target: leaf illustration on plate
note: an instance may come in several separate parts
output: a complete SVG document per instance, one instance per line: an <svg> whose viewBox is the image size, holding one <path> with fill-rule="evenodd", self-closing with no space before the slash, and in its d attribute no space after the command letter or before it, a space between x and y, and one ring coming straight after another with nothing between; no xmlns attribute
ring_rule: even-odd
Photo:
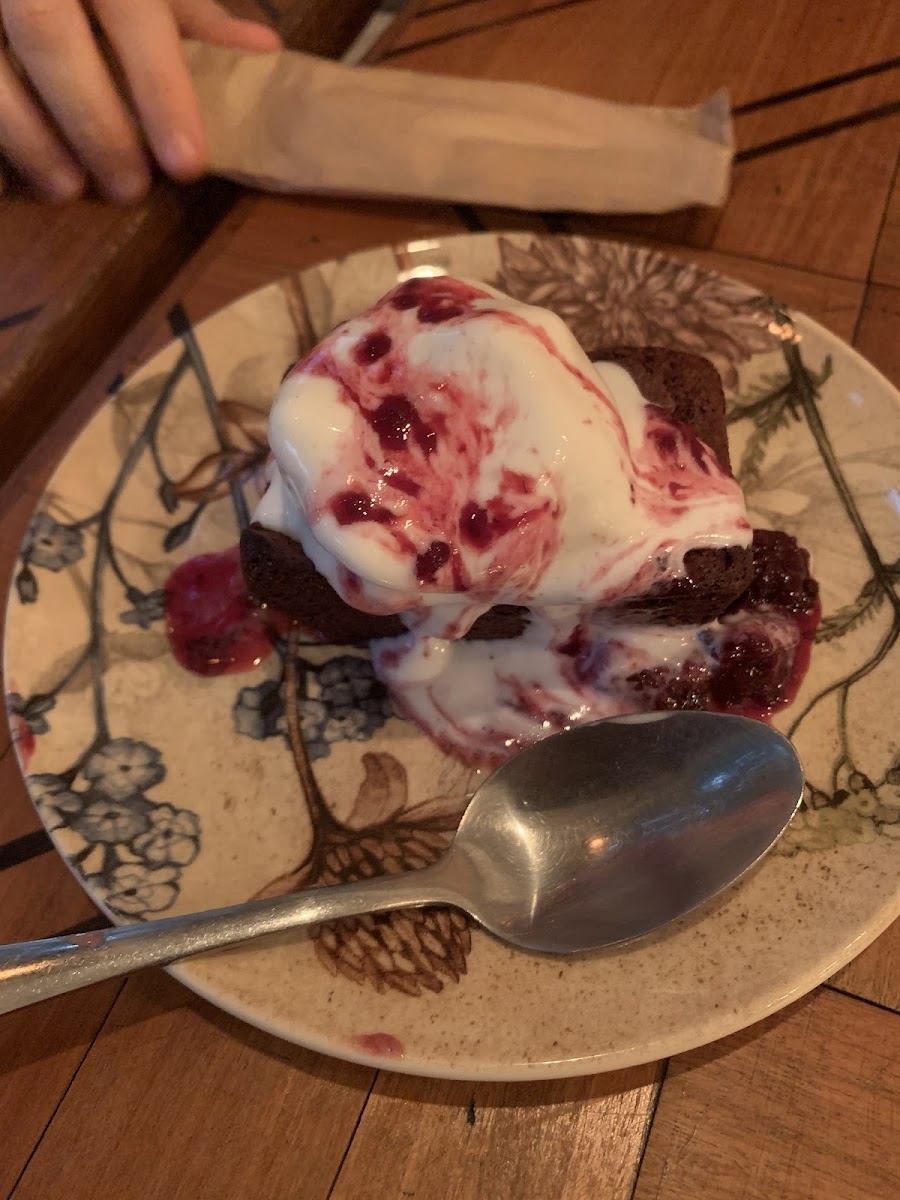
<svg viewBox="0 0 900 1200"><path fill-rule="evenodd" d="M495 285L519 299L551 309L564 320L588 353L605 345L655 346L692 351L710 359L719 371L726 386L735 386L738 366L754 354L774 349L777 342L770 329L771 314L767 300L742 284L654 250L641 247L591 241L585 238L534 237L526 248L503 236L497 241L502 265Z"/></svg>
<svg viewBox="0 0 900 1200"><path fill-rule="evenodd" d="M255 898L287 894L302 888L349 883L426 867L437 861L447 851L460 816L460 799L436 797L408 810L408 779L405 764L388 752L365 752L361 757L363 776L347 820L338 822L319 789L304 740L296 676L300 645L296 634L290 634L286 652L286 720L288 739L313 828L312 844L302 862L266 885ZM315 927L310 933L318 960L330 973L385 993L389 989L413 996L441 991L448 982L458 982L465 973L471 938L468 917L453 910L429 907L339 920Z"/></svg>
<svg viewBox="0 0 900 1200"><path fill-rule="evenodd" d="M310 879L312 872L313 864L311 860L307 859L296 867L274 878L250 898L254 900L272 898L293 893L311 885Z"/></svg>
<svg viewBox="0 0 900 1200"><path fill-rule="evenodd" d="M174 500L189 500L207 504L228 494L230 486L237 481L242 481L259 469L269 456L267 433L267 413L242 401L224 399L218 402L217 411L223 434L222 449L203 455L181 479L167 481ZM168 496L160 494L165 505Z"/></svg>
<svg viewBox="0 0 900 1200"><path fill-rule="evenodd" d="M407 806L408 792L407 773L401 762L389 753L369 752L362 755L364 774L354 805L345 822L350 829L390 821L397 818Z"/></svg>
<svg viewBox="0 0 900 1200"><path fill-rule="evenodd" d="M838 609L833 613L823 618L816 634L816 642L827 642L840 638L853 631L877 613L881 609L886 595L874 577L868 580L854 601Z"/></svg>
<svg viewBox="0 0 900 1200"><path fill-rule="evenodd" d="M790 372L761 376L759 382L751 386L747 395L732 396L728 409L727 420L729 425L748 418L754 427L747 440L736 475L745 491L759 484L768 446L777 433L790 427L791 421L800 422L802 418L794 381ZM826 356L820 371L816 374L804 366L805 376L816 397L820 397L822 388L834 372L831 356Z"/></svg>
<svg viewBox="0 0 900 1200"><path fill-rule="evenodd" d="M15 586L17 595L21 604L31 604L36 602L38 597L38 581L28 565L22 567L15 577Z"/></svg>
<svg viewBox="0 0 900 1200"><path fill-rule="evenodd" d="M774 408L766 414L765 419L760 421L748 437L736 475L744 488L759 480L760 469L763 463L768 443L778 430L786 428L789 423L789 415L786 404L782 404L778 409Z"/></svg>

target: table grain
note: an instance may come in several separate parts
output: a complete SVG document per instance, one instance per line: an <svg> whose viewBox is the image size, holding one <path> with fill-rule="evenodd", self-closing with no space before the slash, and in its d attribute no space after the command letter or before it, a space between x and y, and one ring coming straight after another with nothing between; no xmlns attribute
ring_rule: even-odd
<svg viewBox="0 0 900 1200"><path fill-rule="evenodd" d="M885 1200L900 1194L900 926L898 922L827 984L783 1012L713 1045L625 1072L565 1081L489 1085L416 1079L330 1060L241 1025L158 971L99 987L0 1019L0 1195L18 1200L172 1198L498 1200L509 1197L621 1200ZM550 229L654 244L774 293L820 320L900 385L900 6L890 0L751 3L747 0L419 0L377 48L375 58L392 66L479 78L530 80L619 101L691 104L726 86L735 105L738 155L732 194L724 208L653 216L590 217L404 203L370 203L259 196L230 189L198 216L217 183L192 191L161 187L144 208L123 215L90 200L62 210L13 199L0 208L0 480L0 587L6 587L20 536L53 465L121 372L130 370L166 341L165 312L178 299L194 321L288 271L368 246L473 229ZM0 930L7 941L96 924L97 914L38 828L4 729L0 738ZM338 54L362 22L359 5L233 0L234 9L271 18L319 52ZM35 379L53 388L34 409Z"/></svg>

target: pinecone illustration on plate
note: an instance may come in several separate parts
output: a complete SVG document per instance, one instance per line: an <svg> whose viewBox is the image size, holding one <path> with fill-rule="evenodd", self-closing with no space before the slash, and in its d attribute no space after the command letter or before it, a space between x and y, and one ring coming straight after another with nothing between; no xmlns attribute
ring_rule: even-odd
<svg viewBox="0 0 900 1200"><path fill-rule="evenodd" d="M434 800L408 810L407 768L392 754L368 752L361 755L364 774L352 811L364 813L367 807L391 814L377 824L358 829L340 823L328 807L317 784L301 734L298 703L290 701L297 693L289 646L286 663L286 714L290 745L313 827L313 842L303 861L293 870L271 881L257 896L273 896L310 887L332 885L425 867L436 861L448 847L460 816L456 805L446 806ZM345 919L316 927L310 932L318 960L331 973L383 992L391 989L416 997L425 991L440 992L447 982L457 983L466 972L471 940L470 919L453 909L429 907Z"/></svg>
<svg viewBox="0 0 900 1200"><path fill-rule="evenodd" d="M423 908L351 918L319 927L314 933L315 949L320 960L332 974L341 974L360 984L368 982L380 992L389 987L411 995L419 995L425 989L439 993L447 980L457 983L466 970L466 958L472 943L467 917L457 911L439 908ZM325 841L322 868L315 883L327 885L419 868L435 861L448 848L452 826L439 829L440 821L424 825L405 826L395 822L360 834L332 832Z"/></svg>
<svg viewBox="0 0 900 1200"><path fill-rule="evenodd" d="M564 320L590 356L593 346L646 345L693 351L713 361L727 388L736 386L739 366L753 355L777 349L778 342L770 329L771 309L767 299L740 283L646 247L618 245L578 237L532 236L527 246L505 236L498 239L500 266L495 285L519 299L551 309Z"/></svg>

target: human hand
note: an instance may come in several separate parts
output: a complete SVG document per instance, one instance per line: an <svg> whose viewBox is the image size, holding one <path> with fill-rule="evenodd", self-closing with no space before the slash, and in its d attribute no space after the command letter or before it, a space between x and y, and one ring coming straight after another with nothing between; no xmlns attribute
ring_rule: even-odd
<svg viewBox="0 0 900 1200"><path fill-rule="evenodd" d="M231 17L215 0L0 0L0 139L0 151L42 194L57 200L72 199L82 191L89 173L109 200L132 204L144 195L150 184L149 152L168 174L183 181L199 177L208 166L208 152L197 99L179 42L181 36L251 51L274 51L281 47L278 35L263 25Z"/></svg>

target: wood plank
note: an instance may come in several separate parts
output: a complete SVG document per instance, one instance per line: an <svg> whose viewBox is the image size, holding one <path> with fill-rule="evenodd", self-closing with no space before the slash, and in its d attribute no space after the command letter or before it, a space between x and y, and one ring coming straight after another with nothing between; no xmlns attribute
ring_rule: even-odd
<svg viewBox="0 0 900 1200"><path fill-rule="evenodd" d="M662 1064L653 1064L631 1070L571 1080L506 1084L472 1084L380 1074L332 1194L333 1200L366 1200L387 1197L413 1197L417 1200L485 1200L489 1197L606 1197L624 1200L629 1196L660 1077Z"/></svg>
<svg viewBox="0 0 900 1200"><path fill-rule="evenodd" d="M0 202L0 260L4 264L0 282L0 316L4 317L45 305L66 286L68 275L84 270L121 220L121 213L99 201L87 200L78 205L61 207L37 200L9 197ZM18 337L20 326L5 331L0 346L0 353ZM6 361L0 356L0 366Z"/></svg>
<svg viewBox="0 0 900 1200"><path fill-rule="evenodd" d="M870 0L850 17L842 0L823 0L817 5L799 6L788 0L775 0L764 6L750 6L742 0L606 0L601 4L587 1L519 19L515 24L473 32L445 44L411 52L399 46L384 57L392 66L479 78L532 81L618 101L639 103L692 104L719 87L728 86L733 104L740 105L900 55L900 14L890 0ZM448 22L458 10L447 10ZM483 2L474 10L484 12Z"/></svg>
<svg viewBox="0 0 900 1200"><path fill-rule="evenodd" d="M420 0L419 7L420 14L429 13L442 9L467 6L476 9L484 0Z"/></svg>
<svg viewBox="0 0 900 1200"><path fill-rule="evenodd" d="M16 1191L16 1200L43 1200L56 1195L63 1179L68 1200L95 1200L99 1197L139 1197L143 1200L219 1200L226 1196L271 1200L297 1196L309 1200L325 1200L373 1079L373 1071L324 1058L253 1029L216 1010L158 971L130 979L28 1166ZM73 1149L81 1148L73 1167Z"/></svg>
<svg viewBox="0 0 900 1200"><path fill-rule="evenodd" d="M546 233L552 230L551 222L543 215L533 212L502 207L477 205L479 206L460 206L458 211L467 218L466 227L473 232L485 231L504 232L527 232Z"/></svg>
<svg viewBox="0 0 900 1200"><path fill-rule="evenodd" d="M464 227L453 209L445 205L423 203L383 202L276 196L255 197L223 249L231 254L281 268L282 274L373 246L427 238L463 231ZM210 269L215 271L215 261L210 261Z"/></svg>
<svg viewBox="0 0 900 1200"><path fill-rule="evenodd" d="M896 387L900 387L900 338L897 333L900 328L900 287L890 287L882 285L870 285L867 291L855 344L856 348L880 370Z"/></svg>
<svg viewBox="0 0 900 1200"><path fill-rule="evenodd" d="M897 920L870 946L828 982L839 991L867 1000L900 1013L900 920Z"/></svg>
<svg viewBox="0 0 900 1200"><path fill-rule="evenodd" d="M430 11L424 9L393 42L390 53L391 57L424 43L447 39L475 32L499 22L509 23L549 8L557 7L560 0L478 0L477 3L442 5Z"/></svg>
<svg viewBox="0 0 900 1200"><path fill-rule="evenodd" d="M4 1151L0 1164L0 1195L8 1196L26 1165L33 1149L43 1134L60 1101L85 1058L122 985L120 981L111 981L83 990L77 998L62 996L35 1007L8 1014L0 1018L0 1053L4 1067L0 1079L0 1118L4 1131ZM60 1193L50 1190L45 1195L49 1197Z"/></svg>
<svg viewBox="0 0 900 1200"><path fill-rule="evenodd" d="M237 196L236 190L220 181L206 181L187 190L160 182L142 206L119 215L103 239L103 255L95 252L83 266L80 262L67 273L61 285L48 294L47 305L4 355L0 399L0 481L8 477L26 450L35 444L63 399L72 395L90 376L98 361L122 338L177 271L227 216ZM76 216L86 202L77 202L71 213Z"/></svg>
<svg viewBox="0 0 900 1200"><path fill-rule="evenodd" d="M771 1019L713 1045L671 1060L641 1167L634 1200L774 1200L872 1200L900 1195L900 1155L897 1150L900 1091L900 1016L823 989Z"/></svg>
<svg viewBox="0 0 900 1200"><path fill-rule="evenodd" d="M872 282L900 287L900 171L896 175L885 211L883 224L876 249L871 275Z"/></svg>
<svg viewBox="0 0 900 1200"><path fill-rule="evenodd" d="M713 243L717 248L858 278L866 278L878 237L900 147L900 118L897 114L744 162L735 166L731 195L722 214ZM842 119L900 99L897 72L866 78L846 87L820 92L788 105L765 109L737 120L738 148L763 145L802 129Z"/></svg>

